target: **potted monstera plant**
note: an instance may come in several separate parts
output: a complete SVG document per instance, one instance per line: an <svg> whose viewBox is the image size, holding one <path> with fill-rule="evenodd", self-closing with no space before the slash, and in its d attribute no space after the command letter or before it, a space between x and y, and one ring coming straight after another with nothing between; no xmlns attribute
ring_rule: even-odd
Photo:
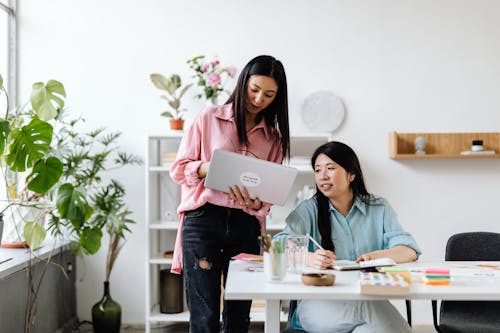
<svg viewBox="0 0 500 333"><path fill-rule="evenodd" d="M104 173L129 164L141 164L141 159L121 151L116 143L121 133L110 133L104 129L85 132L77 129L83 118L71 119L64 107L66 93L63 84L52 79L46 83L38 82L33 84L29 103L24 108L10 109L9 100L0 75L0 107L5 101L5 116L0 119L0 161L3 172L7 196L0 211L6 217L11 216L18 220L11 221L6 219L5 224L13 223L18 224L18 232L31 250L37 249L46 238L48 231L55 238L69 239L72 250L77 254L94 254L100 249L103 232L107 232L109 236L108 257L106 264L106 282L108 282L111 270L125 239L129 224L134 222L130 217L131 213L124 203L125 189L117 180L104 181ZM30 278L25 323L25 332L30 332L35 325L36 303L41 283ZM35 260L30 262L29 268L43 260L35 255ZM27 208L31 209L30 214L20 214L19 211ZM50 262L50 255L45 264L45 269Z"/></svg>

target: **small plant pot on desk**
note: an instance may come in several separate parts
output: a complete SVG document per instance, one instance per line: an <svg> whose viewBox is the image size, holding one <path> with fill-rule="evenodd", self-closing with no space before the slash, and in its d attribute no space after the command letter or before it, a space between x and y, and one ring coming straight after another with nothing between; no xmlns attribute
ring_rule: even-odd
<svg viewBox="0 0 500 333"><path fill-rule="evenodd" d="M184 121L183 119L171 119L169 120L170 124L170 129L173 130L181 130L183 129Z"/></svg>

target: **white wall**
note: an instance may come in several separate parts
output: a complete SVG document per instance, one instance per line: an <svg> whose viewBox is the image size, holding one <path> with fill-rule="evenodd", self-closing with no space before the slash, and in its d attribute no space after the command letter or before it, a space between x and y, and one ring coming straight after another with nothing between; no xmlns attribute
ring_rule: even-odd
<svg viewBox="0 0 500 333"><path fill-rule="evenodd" d="M185 61L198 54L219 55L223 64L241 67L253 56L264 53L274 55L284 62L288 74L291 123L294 133L303 130L299 114L300 106L305 97L315 90L328 89L339 95L347 105L347 118L334 137L351 145L359 154L370 191L387 197L399 214L401 223L414 235L424 251L423 260L443 259L445 241L453 233L472 230L500 231L500 161L494 159L476 160L423 160L395 161L388 158L388 132L394 130L403 132L426 131L500 131L500 105L500 2L493 0L443 0L315 1L265 0L243 1L228 0L210 1L101 1L21 0L19 5L20 25L20 100L27 100L31 82L55 78L64 83L68 92L67 103L74 113L88 118L88 127L103 126L123 132L122 145L131 152L144 156L146 133L163 133L168 127L167 119L159 116L164 106L148 77L150 72L179 73L187 80L190 73ZM112 176L121 178L128 191L128 201L137 221L112 274L112 296L122 304L125 323L144 322L145 265L144 190L144 168L130 168ZM104 252L79 262L78 312L81 319L90 319L90 307L101 297L104 275ZM430 302L414 302L414 322L431 324ZM188 98L191 117L203 104Z"/></svg>

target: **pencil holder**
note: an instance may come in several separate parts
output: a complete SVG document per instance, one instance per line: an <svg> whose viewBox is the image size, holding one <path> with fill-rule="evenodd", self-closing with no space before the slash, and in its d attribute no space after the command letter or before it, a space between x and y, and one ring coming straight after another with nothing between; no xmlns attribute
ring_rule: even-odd
<svg viewBox="0 0 500 333"><path fill-rule="evenodd" d="M286 274L286 266L287 258L285 253L278 253L264 252L264 272L268 281L275 282L281 281L285 278Z"/></svg>

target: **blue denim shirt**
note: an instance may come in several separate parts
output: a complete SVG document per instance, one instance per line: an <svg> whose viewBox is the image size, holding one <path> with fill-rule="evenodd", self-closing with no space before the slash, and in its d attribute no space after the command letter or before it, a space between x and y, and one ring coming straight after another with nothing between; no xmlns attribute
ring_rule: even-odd
<svg viewBox="0 0 500 333"><path fill-rule="evenodd" d="M331 203L329 211L332 223L332 237L335 248L335 252L337 260L355 260L364 253L391 248L398 245L405 245L415 250L418 257L422 253L412 235L405 231L398 222L397 215L385 198L373 198L371 204L366 204L357 198L346 217L339 213ZM276 238L291 235L303 235L308 233L321 244L321 238L317 223L317 201L314 197L304 201L286 217L286 226L283 231L274 236ZM317 248L313 243L309 241L309 251L314 252Z"/></svg>

